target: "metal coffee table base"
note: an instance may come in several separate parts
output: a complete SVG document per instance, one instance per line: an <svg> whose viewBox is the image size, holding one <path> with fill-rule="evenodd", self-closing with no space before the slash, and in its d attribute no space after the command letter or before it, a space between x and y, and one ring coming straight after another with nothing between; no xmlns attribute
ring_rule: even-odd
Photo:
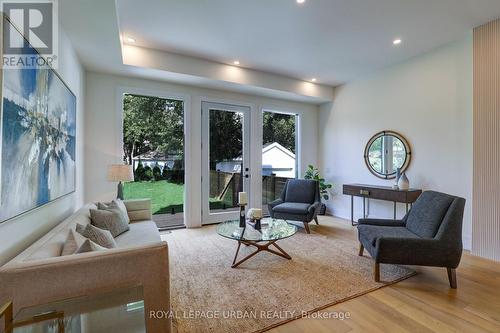
<svg viewBox="0 0 500 333"><path fill-rule="evenodd" d="M263 244L258 244L264 241L256 241L238 240L238 245L234 259L231 267L234 268L238 266L258 253L262 251L266 251L290 260L291 256L287 253L279 246L276 244L277 240L267 241ZM248 246L252 246L256 247L256 250L242 259L238 261L237 260L241 244ZM272 244L278 251L270 248Z"/></svg>

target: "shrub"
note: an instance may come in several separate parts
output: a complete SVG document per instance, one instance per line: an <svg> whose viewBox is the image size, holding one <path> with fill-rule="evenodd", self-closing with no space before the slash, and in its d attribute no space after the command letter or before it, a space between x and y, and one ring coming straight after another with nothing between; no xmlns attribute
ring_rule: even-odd
<svg viewBox="0 0 500 333"><path fill-rule="evenodd" d="M144 169L144 176L141 180L149 181L153 179L153 173L152 169L148 166L147 165Z"/></svg>
<svg viewBox="0 0 500 333"><path fill-rule="evenodd" d="M173 169L176 170L183 169L183 160L178 159L174 161Z"/></svg>
<svg viewBox="0 0 500 333"><path fill-rule="evenodd" d="M183 184L184 182L184 170L182 169L178 169L176 170L171 170L169 180L173 183L179 184Z"/></svg>
<svg viewBox="0 0 500 333"><path fill-rule="evenodd" d="M174 161L173 169L169 171L169 180L174 183L179 184L183 184L184 182L184 171L183 160L179 159Z"/></svg>
<svg viewBox="0 0 500 333"><path fill-rule="evenodd" d="M152 172L153 180L156 181L162 180L161 179L162 177L162 173L160 168L158 164L157 164L153 167Z"/></svg>
<svg viewBox="0 0 500 333"><path fill-rule="evenodd" d="M166 164L165 164L162 170L162 179L163 179L167 180L168 178L168 168Z"/></svg>
<svg viewBox="0 0 500 333"><path fill-rule="evenodd" d="M134 172L134 181L139 181L144 180L145 172L144 166L143 165L141 161L139 161L138 165Z"/></svg>

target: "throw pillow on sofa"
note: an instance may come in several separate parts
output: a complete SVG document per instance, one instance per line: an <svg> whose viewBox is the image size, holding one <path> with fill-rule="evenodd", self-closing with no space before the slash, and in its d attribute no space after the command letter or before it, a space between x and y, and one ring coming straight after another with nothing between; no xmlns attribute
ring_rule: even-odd
<svg viewBox="0 0 500 333"><path fill-rule="evenodd" d="M110 231L98 228L90 224L85 225L77 224L76 227L76 231L84 237L89 239L95 243L105 248L116 248L116 243Z"/></svg>
<svg viewBox="0 0 500 333"><path fill-rule="evenodd" d="M62 250L61 256L69 255L88 252L101 250L105 250L107 248L102 247L86 238L78 233L71 229L70 229Z"/></svg>
<svg viewBox="0 0 500 333"><path fill-rule="evenodd" d="M109 203L103 203L101 202L97 204L98 209L105 210L117 210L121 213L124 220L128 223L130 223L130 218L129 220L127 209L124 203L121 199L116 199Z"/></svg>
<svg viewBox="0 0 500 333"><path fill-rule="evenodd" d="M74 230L70 229L68 233L67 237L62 250L61 255L62 256L74 254L84 242L85 242L86 238L78 233L77 234Z"/></svg>
<svg viewBox="0 0 500 333"><path fill-rule="evenodd" d="M75 253L76 254L90 252L106 250L107 249L95 243L89 239L86 239L84 243L79 248Z"/></svg>
<svg viewBox="0 0 500 333"><path fill-rule="evenodd" d="M91 224L101 229L108 230L110 231L113 237L116 237L124 232L128 231L129 229L128 221L125 219L119 209L113 209L90 209Z"/></svg>

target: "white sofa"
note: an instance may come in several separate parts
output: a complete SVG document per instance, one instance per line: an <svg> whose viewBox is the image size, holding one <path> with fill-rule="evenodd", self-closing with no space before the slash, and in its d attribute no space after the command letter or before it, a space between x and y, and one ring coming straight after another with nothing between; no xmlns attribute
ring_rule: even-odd
<svg viewBox="0 0 500 333"><path fill-rule="evenodd" d="M143 285L147 332L170 332L171 324L169 320L148 320L149 311L169 311L170 307L168 248L166 242L162 242L156 225L151 219L151 200L131 200L125 202L130 220L130 230L116 237L117 248L102 251L62 256L61 252L70 228L74 229L77 223L84 224L90 223L89 208L96 208L94 204L87 205L59 224L40 239L12 260L0 268L0 305L13 300L14 313L22 308L67 298L94 294L122 287Z"/></svg>

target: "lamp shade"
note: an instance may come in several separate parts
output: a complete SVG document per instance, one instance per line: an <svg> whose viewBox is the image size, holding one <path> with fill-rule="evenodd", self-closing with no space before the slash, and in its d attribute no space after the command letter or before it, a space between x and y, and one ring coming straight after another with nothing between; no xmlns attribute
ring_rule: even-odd
<svg viewBox="0 0 500 333"><path fill-rule="evenodd" d="M133 169L132 165L113 164L113 165L108 166L107 177L108 181L116 182L123 181L132 181L134 180L134 176Z"/></svg>

